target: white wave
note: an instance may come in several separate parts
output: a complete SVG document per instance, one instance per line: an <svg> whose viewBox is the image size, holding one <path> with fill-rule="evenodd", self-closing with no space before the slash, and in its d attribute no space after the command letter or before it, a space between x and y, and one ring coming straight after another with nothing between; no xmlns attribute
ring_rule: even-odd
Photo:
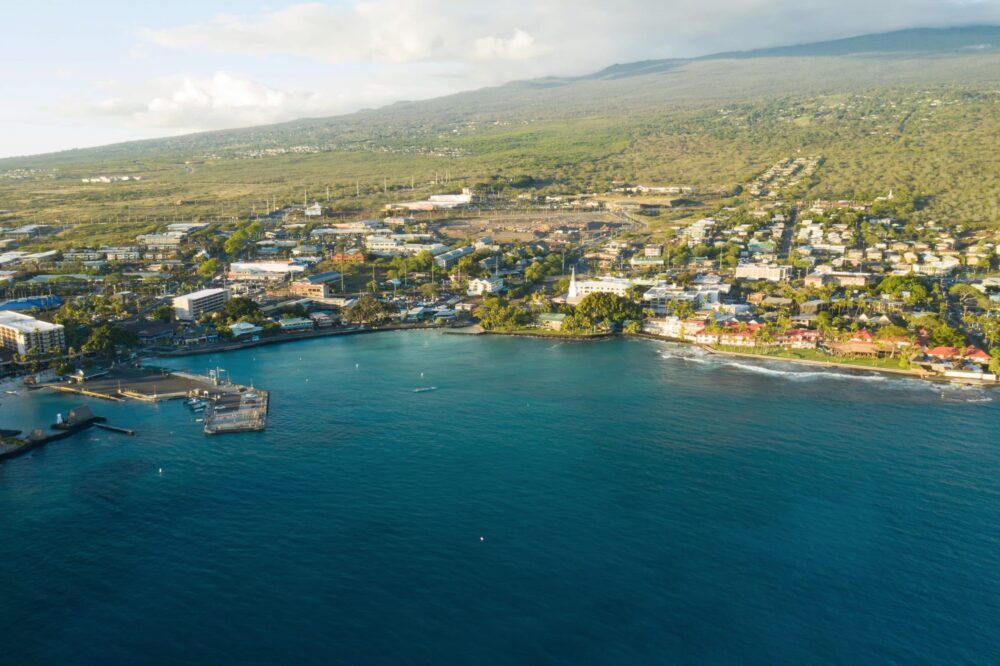
<svg viewBox="0 0 1000 666"><path fill-rule="evenodd" d="M840 371L834 369L818 370L804 370L793 364L784 363L784 368L775 366L783 362L777 359L771 361L770 365L763 365L741 362L724 356L714 355L698 348L691 348L682 350L662 350L658 353L663 359L691 362L714 367L727 367L742 371L769 376L783 377L799 381L805 381L821 379L853 380L873 382L886 382L890 380L884 375L863 372L859 373ZM913 383L903 379L898 381L909 385Z"/></svg>

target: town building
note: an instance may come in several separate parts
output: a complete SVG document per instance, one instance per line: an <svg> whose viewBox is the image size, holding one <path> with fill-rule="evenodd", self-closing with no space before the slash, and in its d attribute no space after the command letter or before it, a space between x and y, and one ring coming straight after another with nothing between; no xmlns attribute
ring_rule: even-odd
<svg viewBox="0 0 1000 666"><path fill-rule="evenodd" d="M292 318L285 318L278 320L278 324L283 332L288 332L312 330L314 329L314 322L311 318L305 317L294 317Z"/></svg>
<svg viewBox="0 0 1000 666"><path fill-rule="evenodd" d="M329 298L332 294L329 283L324 282L314 283L307 281L296 281L291 284L289 289L292 294L310 298Z"/></svg>
<svg viewBox="0 0 1000 666"><path fill-rule="evenodd" d="M229 328L234 338L237 338L249 335L256 335L263 331L263 328L249 322L238 322L230 324Z"/></svg>
<svg viewBox="0 0 1000 666"><path fill-rule="evenodd" d="M62 352L65 348L65 337L64 326L39 320L33 317L12 311L0 311L0 347L25 355L30 350L40 353Z"/></svg>
<svg viewBox="0 0 1000 666"><path fill-rule="evenodd" d="M235 281L268 283L284 281L294 275L305 271L305 267L292 262L272 261L261 261L257 262L233 262L230 266L229 279Z"/></svg>
<svg viewBox="0 0 1000 666"><path fill-rule="evenodd" d="M484 294L496 294L504 288L504 281L502 277L494 275L484 278L474 278L469 281L467 292L468 296L480 296Z"/></svg>
<svg viewBox="0 0 1000 666"><path fill-rule="evenodd" d="M595 280L587 280L577 281L574 268L572 272L566 302L572 305L576 305L586 296L592 293L611 293L619 296L626 297L628 290L636 284L628 278L605 277Z"/></svg>
<svg viewBox="0 0 1000 666"><path fill-rule="evenodd" d="M470 245L459 248L442 253L435 257L434 262L439 268L447 269L458 263L461 258L474 252L474 248Z"/></svg>
<svg viewBox="0 0 1000 666"><path fill-rule="evenodd" d="M212 288L178 296L173 299L173 304L176 317L180 320L191 321L198 319L205 314L220 310L228 299L230 295L228 290L219 288Z"/></svg>
<svg viewBox="0 0 1000 666"><path fill-rule="evenodd" d="M735 270L735 279L758 280L764 280L774 282L781 282L789 280L791 276L791 267L787 266L768 264L743 263L738 265Z"/></svg>

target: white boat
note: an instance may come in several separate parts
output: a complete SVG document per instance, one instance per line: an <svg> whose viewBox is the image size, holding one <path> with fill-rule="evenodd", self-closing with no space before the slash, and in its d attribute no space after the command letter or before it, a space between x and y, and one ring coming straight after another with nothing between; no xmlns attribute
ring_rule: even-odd
<svg viewBox="0 0 1000 666"><path fill-rule="evenodd" d="M436 390L437 386L432 386L428 387L419 387L413 390L414 393L419 393L432 391Z"/></svg>

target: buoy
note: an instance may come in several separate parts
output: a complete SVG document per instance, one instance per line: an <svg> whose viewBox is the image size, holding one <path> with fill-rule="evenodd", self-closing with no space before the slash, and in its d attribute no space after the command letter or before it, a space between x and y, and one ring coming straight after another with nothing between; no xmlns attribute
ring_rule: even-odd
<svg viewBox="0 0 1000 666"><path fill-rule="evenodd" d="M159 468L158 471L158 475L161 475L161 477L163 472L162 468Z"/></svg>
<svg viewBox="0 0 1000 666"><path fill-rule="evenodd" d="M485 540L485 538L481 536L480 539L481 542L484 542Z"/></svg>

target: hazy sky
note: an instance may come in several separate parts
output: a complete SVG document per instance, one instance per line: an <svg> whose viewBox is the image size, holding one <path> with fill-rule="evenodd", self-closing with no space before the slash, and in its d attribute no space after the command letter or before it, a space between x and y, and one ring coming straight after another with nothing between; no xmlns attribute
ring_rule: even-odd
<svg viewBox="0 0 1000 666"><path fill-rule="evenodd" d="M232 1L29 0L4 3L5 36L0 45L3 94L0 106L0 156L35 153L126 140L340 113L405 99L420 99L527 77L589 73L613 63L806 42L909 27L1000 23L1000 0L510 0L485 2L453 0L337 0L326 2L258 4Z"/></svg>

